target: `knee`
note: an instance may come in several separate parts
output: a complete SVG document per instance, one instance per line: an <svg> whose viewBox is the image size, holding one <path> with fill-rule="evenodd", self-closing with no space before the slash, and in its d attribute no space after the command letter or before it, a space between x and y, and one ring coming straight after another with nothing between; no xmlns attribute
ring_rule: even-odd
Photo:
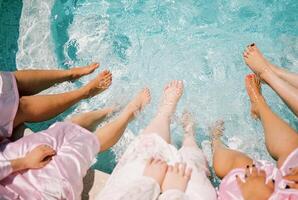
<svg viewBox="0 0 298 200"><path fill-rule="evenodd" d="M225 178L223 177L227 174L227 170L225 170L225 166L217 164L214 162L213 161L214 165L213 164L214 168L214 169L216 176L220 178L220 179Z"/></svg>
<svg viewBox="0 0 298 200"><path fill-rule="evenodd" d="M29 116L30 114L30 118L34 118L37 115L38 111L37 109L34 109L34 106L30 100L30 97L24 96L20 98L19 103L18 113L22 115L24 115Z"/></svg>

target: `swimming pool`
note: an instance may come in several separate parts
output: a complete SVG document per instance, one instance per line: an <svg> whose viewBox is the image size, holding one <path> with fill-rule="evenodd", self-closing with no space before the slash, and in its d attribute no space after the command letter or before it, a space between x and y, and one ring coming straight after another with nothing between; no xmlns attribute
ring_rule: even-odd
<svg viewBox="0 0 298 200"><path fill-rule="evenodd" d="M149 86L152 92L152 103L128 128L122 140L109 152L98 158L95 168L110 172L114 165L114 160L119 157L127 145L149 121L154 115L164 84L173 79L183 79L185 84L185 92L178 107L177 116L181 115L184 109L192 110L197 122L197 142L202 143L205 151L210 155L208 144L208 125L216 119L224 119L226 123L225 140L231 146L247 152L257 158L270 159L265 149L261 125L250 118L249 101L245 91L244 82L245 75L250 72L242 60L242 51L247 44L255 41L264 53L275 63L293 71L298 70L293 66L298 66L298 2L294 0L273 1L265 0L260 1L230 0L115 0L49 0L45 1L31 0L24 0L22 14L20 21L20 32L16 62L18 69L33 68L55 68L67 68L71 65L83 65L92 61L101 63L102 68L109 68L113 73L113 86L102 95L81 103L76 107L52 121L30 126L36 130L47 127L53 121L62 119L67 115L115 104L125 104L134 93L144 86ZM263 91L271 107L294 127L298 128L296 119L274 92L265 85ZM76 82L63 84L47 91L51 93L74 89L92 79L93 75ZM178 117L174 117L172 128L172 134L175 144L179 146L182 135Z"/></svg>

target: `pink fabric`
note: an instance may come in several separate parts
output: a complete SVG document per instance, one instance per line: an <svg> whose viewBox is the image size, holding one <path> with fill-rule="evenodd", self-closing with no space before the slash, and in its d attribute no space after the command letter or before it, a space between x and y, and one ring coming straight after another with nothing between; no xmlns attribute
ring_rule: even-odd
<svg viewBox="0 0 298 200"><path fill-rule="evenodd" d="M12 169L10 161L4 160L0 160L0 180L1 180L5 178L10 174L12 173Z"/></svg>
<svg viewBox="0 0 298 200"><path fill-rule="evenodd" d="M7 138L11 136L13 128L13 122L18 108L19 100L19 95L16 80L12 72L0 72L0 110L1 108L0 117L0 142L3 138Z"/></svg>
<svg viewBox="0 0 298 200"><path fill-rule="evenodd" d="M266 161L258 161L255 163L257 168L265 171L267 180L271 179L275 180L275 192L271 195L270 200L298 200L298 190L292 189L284 189L288 181L281 178L289 173L289 168L293 168L298 166L298 148L291 153L283 164L281 168L279 169L273 164ZM245 170L241 168L232 170L229 174L225 176L220 185L218 193L219 200L243 200L243 198L235 177L237 175L242 179L244 179Z"/></svg>
<svg viewBox="0 0 298 200"><path fill-rule="evenodd" d="M44 131L26 136L13 143L8 143L3 151L1 160L12 160L23 156L34 148L40 145L45 144L50 146L56 150L57 154L49 164L42 169L32 170L28 170L12 174L0 181L0 192L2 185L2 190L6 191L5 195L14 195L21 199L66 199L70 200L75 199L80 199L83 186L82 180L86 173L99 149L98 139L91 133L85 129L71 123L65 122L60 122L55 124L48 129Z"/></svg>

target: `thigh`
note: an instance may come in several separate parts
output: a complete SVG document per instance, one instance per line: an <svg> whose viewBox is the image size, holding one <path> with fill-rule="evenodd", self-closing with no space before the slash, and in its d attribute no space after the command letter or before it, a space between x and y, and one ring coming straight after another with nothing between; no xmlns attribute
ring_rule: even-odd
<svg viewBox="0 0 298 200"><path fill-rule="evenodd" d="M187 166L192 168L192 175L187 187L186 193L190 200L216 200L216 191L212 184L211 183L208 177L210 174L207 161L204 154L203 154L202 150L196 147L183 147L179 150L179 154L181 155L183 162L187 163Z"/></svg>
<svg viewBox="0 0 298 200"><path fill-rule="evenodd" d="M240 168L244 168L248 165L254 164L253 163L253 159L250 158L250 157L243 153L235 150L227 149L229 148L225 148L218 151L214 152L213 161L214 168L217 176L221 178L222 178L228 174L228 173L234 169Z"/></svg>

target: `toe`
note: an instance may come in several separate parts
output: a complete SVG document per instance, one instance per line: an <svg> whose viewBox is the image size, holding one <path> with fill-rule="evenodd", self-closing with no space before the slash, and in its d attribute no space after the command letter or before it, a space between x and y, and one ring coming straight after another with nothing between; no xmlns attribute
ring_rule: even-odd
<svg viewBox="0 0 298 200"><path fill-rule="evenodd" d="M169 165L167 171L169 172L173 172L174 168L174 167L170 165L170 167Z"/></svg>
<svg viewBox="0 0 298 200"><path fill-rule="evenodd" d="M99 67L99 63L93 63L89 66L92 68L98 68Z"/></svg>
<svg viewBox="0 0 298 200"><path fill-rule="evenodd" d="M151 165L154 160L153 156L152 158L151 156L147 162L147 166Z"/></svg>
<svg viewBox="0 0 298 200"><path fill-rule="evenodd" d="M244 51L243 55L245 58L249 58L249 53L245 51Z"/></svg>
<svg viewBox="0 0 298 200"><path fill-rule="evenodd" d="M180 163L179 174L179 175L184 176L186 167L186 163L182 163L181 165Z"/></svg>
<svg viewBox="0 0 298 200"><path fill-rule="evenodd" d="M185 171L185 173L184 177L188 180L191 178L192 170L193 169L189 168Z"/></svg>
<svg viewBox="0 0 298 200"><path fill-rule="evenodd" d="M175 81L171 81L169 87L171 87L175 86Z"/></svg>
<svg viewBox="0 0 298 200"><path fill-rule="evenodd" d="M179 163L176 163L174 166L173 172L175 173L179 173Z"/></svg>

